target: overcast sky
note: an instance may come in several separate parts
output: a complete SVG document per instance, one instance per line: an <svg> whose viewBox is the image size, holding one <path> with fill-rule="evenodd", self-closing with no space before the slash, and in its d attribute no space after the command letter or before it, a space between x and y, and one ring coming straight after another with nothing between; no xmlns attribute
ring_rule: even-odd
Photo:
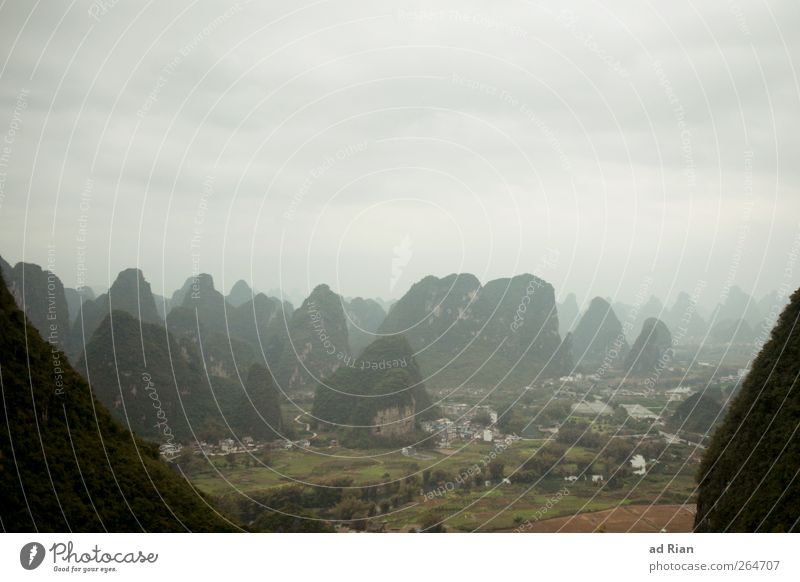
<svg viewBox="0 0 800 582"><path fill-rule="evenodd" d="M47 263L50 244L56 271L69 287L81 282L105 288L121 268L139 265L157 293L168 294L195 270L211 273L225 292L240 277L260 287L306 290L324 281L344 295L397 297L422 276L471 271L483 281L530 271L553 283L559 296L573 290L581 302L597 294L630 302L642 287L668 300L705 283L701 304L713 304L733 283L759 295L783 285L800 286L800 90L796 68L800 55L800 7L795 0L760 2L520 2L379 2L238 2L41 2L10 0L0 9L0 78L3 109L0 119L0 253L8 260Z"/></svg>

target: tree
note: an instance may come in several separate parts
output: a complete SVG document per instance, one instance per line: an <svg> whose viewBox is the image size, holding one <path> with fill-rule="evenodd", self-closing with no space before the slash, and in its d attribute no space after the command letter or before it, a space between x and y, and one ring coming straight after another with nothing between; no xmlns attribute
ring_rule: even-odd
<svg viewBox="0 0 800 582"><path fill-rule="evenodd" d="M185 448L179 455L174 458L173 462L180 467L183 472L188 475L192 475L202 470L205 465L194 453L191 449Z"/></svg>
<svg viewBox="0 0 800 582"><path fill-rule="evenodd" d="M334 530L330 523L314 518L313 514L301 508L294 506L286 506L282 508L283 513L270 510L265 510L261 511L253 524L253 528L258 531L271 532L279 532L332 533Z"/></svg>
<svg viewBox="0 0 800 582"><path fill-rule="evenodd" d="M483 426L488 426L492 423L490 414L485 410L479 410L472 419L472 423Z"/></svg>
<svg viewBox="0 0 800 582"><path fill-rule="evenodd" d="M421 533L441 533L445 531L445 528L443 524L443 518L438 513L430 512L423 515L421 522Z"/></svg>
<svg viewBox="0 0 800 582"><path fill-rule="evenodd" d="M225 455L225 459L228 466L231 468L235 467L236 461L236 456L231 452L230 452Z"/></svg>
<svg viewBox="0 0 800 582"><path fill-rule="evenodd" d="M271 466L273 459L273 455L271 450L265 447L260 450L257 457L261 463L265 466Z"/></svg>
<svg viewBox="0 0 800 582"><path fill-rule="evenodd" d="M425 469L424 471L423 469L422 480L423 486L427 486L430 482L431 478L431 470L429 469Z"/></svg>
<svg viewBox="0 0 800 582"><path fill-rule="evenodd" d="M349 520L366 518L369 514L370 504L362 501L355 494L348 492L334 508L334 514L338 520Z"/></svg>
<svg viewBox="0 0 800 582"><path fill-rule="evenodd" d="M438 485L443 485L448 482L453 480L452 479L449 473L442 469L436 469L432 475L432 482Z"/></svg>
<svg viewBox="0 0 800 582"><path fill-rule="evenodd" d="M623 439L616 438L610 441L605 450L606 455L611 459L619 463L625 463L630 457L634 448L634 444Z"/></svg>
<svg viewBox="0 0 800 582"><path fill-rule="evenodd" d="M504 463L498 460L494 460L490 462L488 469L490 478L494 481L498 481L504 478Z"/></svg>

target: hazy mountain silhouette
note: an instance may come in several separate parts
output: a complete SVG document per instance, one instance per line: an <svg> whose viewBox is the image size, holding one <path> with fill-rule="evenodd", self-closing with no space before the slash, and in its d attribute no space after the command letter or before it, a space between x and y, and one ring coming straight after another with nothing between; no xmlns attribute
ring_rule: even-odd
<svg viewBox="0 0 800 582"><path fill-rule="evenodd" d="M662 368L670 365L671 359L667 352L672 349L672 338L669 330L663 322L652 317L644 321L642 330L634 343L625 360L625 369L635 375L651 375L656 373L659 368L659 362L664 356L665 360L660 364Z"/></svg>
<svg viewBox="0 0 800 582"><path fill-rule="evenodd" d="M758 326L765 316L760 313L756 300L742 290L737 286L732 286L729 291L723 303L719 304L715 309L710 319L715 326L725 322L740 320L744 320L750 328L754 328Z"/></svg>
<svg viewBox="0 0 800 582"><path fill-rule="evenodd" d="M629 349L622 326L610 304L607 300L597 297L591 301L587 310L581 318L572 335L572 354L576 365L588 371L606 361L610 367L618 367L622 366Z"/></svg>
<svg viewBox="0 0 800 582"><path fill-rule="evenodd" d="M375 334L386 317L386 311L374 300L357 297L345 302L344 307L346 314L350 352L354 355L358 355L371 343L377 339Z"/></svg>
<svg viewBox="0 0 800 582"><path fill-rule="evenodd" d="M101 322L113 311L122 311L145 323L162 324L150 286L139 269L129 268L120 272L107 292L98 296L95 300L86 300L80 306L78 316L75 321L73 332L73 357L77 359Z"/></svg>
<svg viewBox="0 0 800 582"><path fill-rule="evenodd" d="M68 303L62 282L54 273L44 270L37 264L19 262L13 267L4 261L3 271L7 287L20 309L24 311L29 321L45 340L59 349L69 353L73 344Z"/></svg>
<svg viewBox="0 0 800 582"><path fill-rule="evenodd" d="M747 321L742 319L725 319L714 326L709 332L709 339L710 343L723 344L747 344L752 343L757 334Z"/></svg>
<svg viewBox="0 0 800 582"><path fill-rule="evenodd" d="M579 313L579 307L574 293L569 293L566 297L563 302L558 304L559 334L563 338L577 325Z"/></svg>
<svg viewBox="0 0 800 582"><path fill-rule="evenodd" d="M693 303L692 297L687 292L679 292L673 305L664 315L664 321L673 334L673 338L678 345L691 344L696 344L703 340L707 329L707 324L697 311L697 305Z"/></svg>
<svg viewBox="0 0 800 582"><path fill-rule="evenodd" d="M238 307L247 302L252 300L254 296L254 292L251 288L245 281L240 279L234 284L226 298L227 302L234 307Z"/></svg>
<svg viewBox="0 0 800 582"><path fill-rule="evenodd" d="M81 305L86 301L93 300L97 297L91 287L82 287L81 289L67 288L64 289L71 324L78 316Z"/></svg>

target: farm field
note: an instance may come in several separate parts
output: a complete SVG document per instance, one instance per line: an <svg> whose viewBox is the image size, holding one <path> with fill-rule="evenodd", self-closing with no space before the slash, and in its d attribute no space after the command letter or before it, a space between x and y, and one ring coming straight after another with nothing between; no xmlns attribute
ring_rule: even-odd
<svg viewBox="0 0 800 582"><path fill-rule="evenodd" d="M401 501L394 499L369 515L369 521L380 531L404 531L439 524L448 531L510 531L526 523L530 531L584 531L602 525L606 531L622 531L627 522L639 531L649 531L666 521L658 508L683 506L692 503L694 491L693 465L675 467L668 465L643 476L629 475L614 484L592 482L588 478L569 483L561 476L589 463L609 476L614 469L598 459L596 451L578 446L569 449L555 471L531 482L515 481L515 471L547 444L547 439L517 440L501 451L491 443L473 442L458 448L419 451L415 456L406 456L395 450L318 449L270 451L267 455L241 453L210 458L210 463L197 462L195 471L186 471L195 486L210 496L256 497L294 487L318 490L334 480L348 480L344 490L358 496L370 488L396 492L402 485L407 494ZM504 478L491 480L487 468L491 457L501 461L504 467ZM691 520L680 511L671 526L686 531ZM481 475L465 487L452 476L468 474ZM654 505L638 523L633 517L652 503ZM348 532L351 524L341 523L336 528ZM451 476L431 480L431 474ZM371 498L380 506L381 494ZM569 520L576 515L592 517ZM313 508L324 512L326 508Z"/></svg>
<svg viewBox="0 0 800 582"><path fill-rule="evenodd" d="M665 531L669 533L692 532L695 515L695 505L651 505L647 504L622 506L607 510L583 513L572 516L547 519L533 524L529 531L533 533L590 533L595 532L618 533L632 532L639 533L653 533Z"/></svg>

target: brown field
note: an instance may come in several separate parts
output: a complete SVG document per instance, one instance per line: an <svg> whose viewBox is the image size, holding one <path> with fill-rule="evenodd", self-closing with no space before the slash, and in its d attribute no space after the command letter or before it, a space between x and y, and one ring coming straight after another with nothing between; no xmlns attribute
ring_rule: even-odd
<svg viewBox="0 0 800 582"><path fill-rule="evenodd" d="M695 505L630 505L602 511L579 514L574 516L554 518L540 521L531 525L528 532L561 532L582 533L599 531L612 533L623 532L659 532L665 528L667 532L692 532L695 513Z"/></svg>

